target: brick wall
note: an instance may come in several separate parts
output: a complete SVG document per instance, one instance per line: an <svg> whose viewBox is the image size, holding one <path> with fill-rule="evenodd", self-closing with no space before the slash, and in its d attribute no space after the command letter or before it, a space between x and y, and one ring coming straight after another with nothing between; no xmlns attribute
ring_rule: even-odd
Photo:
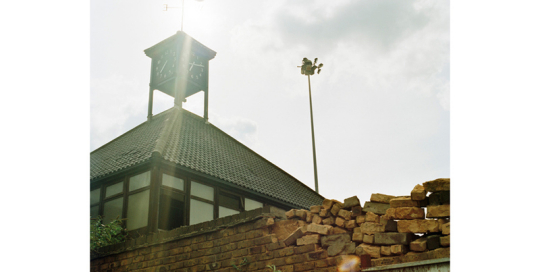
<svg viewBox="0 0 540 272"><path fill-rule="evenodd" d="M286 212L270 206L244 213L170 231L165 231L129 240L123 243L103 248L101 254L91 254L91 271L138 271L142 272L193 271L273 271L266 266L274 266L283 272L292 271L338 271L338 266L348 263L355 269L342 271L359 271L362 266L377 266L450 257L449 179L438 180L415 186L410 196L400 197L376 194L362 208L357 197L346 198L343 203L336 200L325 200L322 205L312 206L310 210L291 210ZM426 219L423 208L427 208L427 216L436 218Z"/></svg>

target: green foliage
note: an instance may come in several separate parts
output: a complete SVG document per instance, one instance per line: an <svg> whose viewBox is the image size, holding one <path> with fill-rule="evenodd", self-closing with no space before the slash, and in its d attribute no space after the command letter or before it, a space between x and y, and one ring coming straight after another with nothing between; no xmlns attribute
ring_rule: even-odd
<svg viewBox="0 0 540 272"><path fill-rule="evenodd" d="M235 264L232 264L232 265L237 271L241 271L243 266L245 266L249 264L249 262L247 258L245 256L243 260L237 267Z"/></svg>
<svg viewBox="0 0 540 272"><path fill-rule="evenodd" d="M277 269L275 265L267 265L268 268L272 270L272 272L281 272L281 270L275 270Z"/></svg>
<svg viewBox="0 0 540 272"><path fill-rule="evenodd" d="M318 66L317 64L318 58L315 58L313 64L312 61L306 58L303 58L302 63L301 70L301 74L306 75L314 75L314 74L316 70L318 75L319 74L323 65L321 62Z"/></svg>
<svg viewBox="0 0 540 272"><path fill-rule="evenodd" d="M126 230L123 226L123 219L118 219L118 217L114 220L107 224L103 224L101 216L98 216L98 218L91 218L90 227L90 249L95 252L99 252L99 248L110 245L123 242L125 241L127 235Z"/></svg>

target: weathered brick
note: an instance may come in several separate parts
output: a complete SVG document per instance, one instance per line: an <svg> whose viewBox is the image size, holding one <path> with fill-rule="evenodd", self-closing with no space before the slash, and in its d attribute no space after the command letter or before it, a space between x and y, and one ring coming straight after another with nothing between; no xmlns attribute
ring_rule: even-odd
<svg viewBox="0 0 540 272"><path fill-rule="evenodd" d="M293 255L291 256L290 256L285 259L285 263L288 264L293 264L301 262L305 262L306 260L306 259L305 255Z"/></svg>
<svg viewBox="0 0 540 272"><path fill-rule="evenodd" d="M348 229L353 229L357 227L359 225L357 225L355 220L349 220L345 222L345 228Z"/></svg>
<svg viewBox="0 0 540 272"><path fill-rule="evenodd" d="M423 207L427 206L428 201L424 200L420 201L412 200L410 196L404 196L400 197L397 197L391 200L390 201L390 206L391 208L408 207Z"/></svg>
<svg viewBox="0 0 540 272"><path fill-rule="evenodd" d="M295 243L297 239L302 237L304 233L302 230L302 228L298 228L293 232L284 240L283 241L287 247L288 246L291 245Z"/></svg>
<svg viewBox="0 0 540 272"><path fill-rule="evenodd" d="M389 232L396 231L397 229L397 223L394 221L389 221L385 224L375 223L371 222L367 222L360 225L360 231L366 234L371 234L383 232Z"/></svg>
<svg viewBox="0 0 540 272"><path fill-rule="evenodd" d="M352 234L352 241L359 242L363 242L363 238L364 234L360 232L356 232Z"/></svg>
<svg viewBox="0 0 540 272"><path fill-rule="evenodd" d="M330 234L339 234L348 233L348 231L346 229L336 226L334 227L333 227Z"/></svg>
<svg viewBox="0 0 540 272"><path fill-rule="evenodd" d="M306 255L306 259L309 260L318 260L325 259L329 256L328 255L326 250L316 250L318 251L311 252L307 252Z"/></svg>
<svg viewBox="0 0 540 272"><path fill-rule="evenodd" d="M275 257L281 257L289 256L294 254L294 249L292 247L288 247L280 250L277 250L274 254ZM276 255L277 253L277 256Z"/></svg>
<svg viewBox="0 0 540 272"><path fill-rule="evenodd" d="M295 210L295 216L301 219L301 220L305 220L307 216L308 211L303 209L299 209L301 210Z"/></svg>
<svg viewBox="0 0 540 272"><path fill-rule="evenodd" d="M450 205L448 204L444 205L434 206L427 206L427 212L426 217L429 218L441 218L450 217Z"/></svg>
<svg viewBox="0 0 540 272"><path fill-rule="evenodd" d="M337 226L342 227L344 227L345 223L346 220L340 217L336 217L334 224Z"/></svg>
<svg viewBox="0 0 540 272"><path fill-rule="evenodd" d="M316 233L324 235L328 235L331 230L334 227L327 225L321 225L313 224L314 223L307 225L307 229L306 227L307 232L312 233Z"/></svg>
<svg viewBox="0 0 540 272"><path fill-rule="evenodd" d="M364 207L362 210L364 213L371 212L376 213L374 214L384 215L387 209L390 208L390 204L373 202L365 202Z"/></svg>
<svg viewBox="0 0 540 272"><path fill-rule="evenodd" d="M343 208L346 209L350 209L354 206L359 206L361 205L359 200L357 196L353 196L344 200L344 203Z"/></svg>
<svg viewBox="0 0 540 272"><path fill-rule="evenodd" d="M305 271L312 270L314 268L315 264L315 262L303 262L305 263L300 263L294 264L294 271Z"/></svg>
<svg viewBox="0 0 540 272"><path fill-rule="evenodd" d="M370 245L364 243L359 245L363 250L363 251L365 254L369 254L372 258L380 258L381 256L381 248L380 246L376 246Z"/></svg>
<svg viewBox="0 0 540 272"><path fill-rule="evenodd" d="M444 247L450 246L450 235L446 235L448 236L441 236L440 239L440 245Z"/></svg>
<svg viewBox="0 0 540 272"><path fill-rule="evenodd" d="M429 205L434 206L448 204L450 204L450 191L438 191L440 192L435 192L431 193L428 197Z"/></svg>
<svg viewBox="0 0 540 272"><path fill-rule="evenodd" d="M346 220L351 220L352 214L350 211L343 209L342 209L338 211L338 216L344 218Z"/></svg>
<svg viewBox="0 0 540 272"><path fill-rule="evenodd" d="M304 245L296 247L294 249L295 254L301 254L311 252L316 250L320 248L318 245L314 244L306 244L308 245Z"/></svg>
<svg viewBox="0 0 540 272"><path fill-rule="evenodd" d="M430 220L416 219L414 220L401 220L397 222L397 228L398 232L423 233L432 232L439 232L439 228L438 223L436 220Z"/></svg>
<svg viewBox="0 0 540 272"><path fill-rule="evenodd" d="M331 209L332 205L333 207L334 201L335 200L325 199L324 199L322 204L323 208L327 210Z"/></svg>
<svg viewBox="0 0 540 272"><path fill-rule="evenodd" d="M331 225L335 224L335 218L336 217L330 216L328 217L324 219L323 219L322 223L325 225Z"/></svg>
<svg viewBox="0 0 540 272"><path fill-rule="evenodd" d="M427 250L427 237L422 237L410 243L409 248L410 246L410 250L418 252L422 252Z"/></svg>
<svg viewBox="0 0 540 272"><path fill-rule="evenodd" d="M366 222L366 215L359 215L361 216L357 216L356 219L356 223L359 225L365 222Z"/></svg>
<svg viewBox="0 0 540 272"><path fill-rule="evenodd" d="M384 203L389 204L389 201L394 198L396 197L394 196L382 194L375 193L377 194L372 194L370 200L371 202Z"/></svg>
<svg viewBox="0 0 540 272"><path fill-rule="evenodd" d="M425 217L424 209L420 207L399 207L397 208L389 208L386 213L386 217L387 216L393 219L398 219L402 220L407 219L424 219Z"/></svg>
<svg viewBox="0 0 540 272"><path fill-rule="evenodd" d="M320 210L319 215L320 217L325 218L331 216L331 214L330 209L326 209L324 208Z"/></svg>
<svg viewBox="0 0 540 272"><path fill-rule="evenodd" d="M387 256L391 256L392 255L391 250L391 246L381 246L381 255Z"/></svg>
<svg viewBox="0 0 540 272"><path fill-rule="evenodd" d="M295 217L296 217L296 212L295 214L296 209L292 209L286 212L285 213L287 219L291 219Z"/></svg>
<svg viewBox="0 0 540 272"><path fill-rule="evenodd" d="M450 223L447 223L442 225L442 229L439 230L441 231L443 235L449 235L450 233Z"/></svg>
<svg viewBox="0 0 540 272"><path fill-rule="evenodd" d="M379 215L376 214L372 212L367 212L365 218L366 222L371 222L378 223L380 222L380 218Z"/></svg>
<svg viewBox="0 0 540 272"><path fill-rule="evenodd" d="M426 199L426 196L427 192L423 186L419 184L417 184L413 189L411 192L411 199L414 200L422 200Z"/></svg>
<svg viewBox="0 0 540 272"><path fill-rule="evenodd" d="M363 243L374 244L374 235L366 234L364 234L363 237L363 241L362 241Z"/></svg>
<svg viewBox="0 0 540 272"><path fill-rule="evenodd" d="M430 259L434 259L445 258L450 257L450 248L448 247L444 248L438 248L427 252L428 254L428 258Z"/></svg>
<svg viewBox="0 0 540 272"><path fill-rule="evenodd" d="M280 241L272 243L266 245L267 250L271 251L274 250L278 249L283 248L286 246L283 241Z"/></svg>
<svg viewBox="0 0 540 272"><path fill-rule="evenodd" d="M354 217L361 215L362 215L362 207L360 206L353 206L351 209L351 216Z"/></svg>
<svg viewBox="0 0 540 272"><path fill-rule="evenodd" d="M322 219L318 214L314 214L312 218L311 219L311 223L319 225L322 223Z"/></svg>
<svg viewBox="0 0 540 272"><path fill-rule="evenodd" d="M333 216L337 216L338 212L343 208L343 204L342 204L338 202L336 203L334 203L334 204L330 210L330 211Z"/></svg>
<svg viewBox="0 0 540 272"><path fill-rule="evenodd" d="M296 240L296 244L299 246L303 245L316 244L320 242L320 234L312 234L310 235L306 235Z"/></svg>
<svg viewBox="0 0 540 272"><path fill-rule="evenodd" d="M385 233L375 233L374 236L374 243L380 245L393 245L397 244L406 245L410 243L413 237L413 233L387 232Z"/></svg>
<svg viewBox="0 0 540 272"><path fill-rule="evenodd" d="M347 242L351 241L351 237L350 234L333 234L335 235L330 235L321 237L321 245L324 247L329 246L333 243L340 242Z"/></svg>
<svg viewBox="0 0 540 272"><path fill-rule="evenodd" d="M402 255L406 253L407 251L407 247L404 245L391 245L391 253L394 255Z"/></svg>
<svg viewBox="0 0 540 272"><path fill-rule="evenodd" d="M322 205L315 205L310 207L310 212L316 214L318 214L320 211L322 207Z"/></svg>
<svg viewBox="0 0 540 272"><path fill-rule="evenodd" d="M425 182L423 183L423 187L429 192L446 191L450 191L450 179L448 178L440 178L434 180Z"/></svg>

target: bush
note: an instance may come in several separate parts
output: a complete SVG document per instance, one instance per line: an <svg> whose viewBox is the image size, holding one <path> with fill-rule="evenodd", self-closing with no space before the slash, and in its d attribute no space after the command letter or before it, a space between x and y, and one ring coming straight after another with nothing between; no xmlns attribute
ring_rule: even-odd
<svg viewBox="0 0 540 272"><path fill-rule="evenodd" d="M99 252L99 248L110 245L118 243L125 242L127 234L122 221L126 219L116 219L107 224L103 224L101 216L98 216L98 218L91 218L90 229L90 249L95 252Z"/></svg>

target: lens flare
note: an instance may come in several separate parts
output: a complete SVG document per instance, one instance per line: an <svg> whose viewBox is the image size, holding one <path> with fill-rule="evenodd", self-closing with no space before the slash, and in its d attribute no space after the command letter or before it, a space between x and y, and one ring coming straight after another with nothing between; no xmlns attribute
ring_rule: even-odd
<svg viewBox="0 0 540 272"><path fill-rule="evenodd" d="M347 256L343 256L343 261L339 264L338 269L339 272L352 272L359 271L359 267L360 259L358 256L348 255Z"/></svg>

